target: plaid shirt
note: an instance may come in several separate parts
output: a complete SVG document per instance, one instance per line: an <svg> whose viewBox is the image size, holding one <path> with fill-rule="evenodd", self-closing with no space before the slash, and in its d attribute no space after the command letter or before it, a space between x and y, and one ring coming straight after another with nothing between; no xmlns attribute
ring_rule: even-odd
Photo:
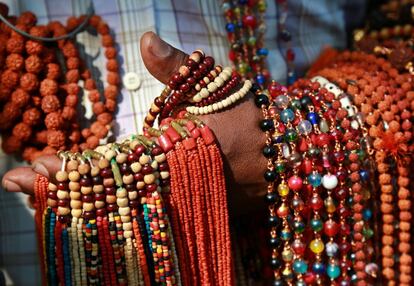
<svg viewBox="0 0 414 286"><path fill-rule="evenodd" d="M142 34L147 31L154 31L172 45L188 53L197 48L201 48L208 54L213 55L218 63L230 64L227 56L229 48L225 29L225 21L219 0L215 1L191 0L107 0L103 1L93 0L96 13L104 18L113 30L119 49L122 66L121 75L127 72L136 72L142 80L141 88L131 93L123 88L119 103L119 108L116 118L115 135L120 138L141 130L143 118L151 102L164 87L147 72L140 56L139 41ZM344 49L346 43L345 0L330 1L326 0L289 0L287 27L292 34L292 45L296 54L295 65L300 75L319 54L322 47L328 45ZM24 195L7 193L0 191L0 268L11 277L13 285L40 285L40 275L36 247L36 241L33 220L33 211L27 208L27 200ZM16 15L28 9L38 15L39 23L55 20L65 21L70 16L85 13L89 1L77 0L70 1L48 0L9 0L4 2L9 5L11 13ZM274 1L269 0L265 19L267 27L265 38L265 45L269 50L268 62L272 76L277 81L284 82L286 77L285 50L277 41L277 24L278 10ZM78 40L84 45L87 56L81 57L103 74L94 75L104 79L106 70L99 39L86 33L78 34ZM10 157L0 154L0 175L19 164ZM362 0L357 5L363 5Z"/></svg>

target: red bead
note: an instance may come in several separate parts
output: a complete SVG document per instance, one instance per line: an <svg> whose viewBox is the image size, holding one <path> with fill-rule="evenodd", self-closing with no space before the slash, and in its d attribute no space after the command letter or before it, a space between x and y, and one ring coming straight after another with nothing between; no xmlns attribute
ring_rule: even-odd
<svg viewBox="0 0 414 286"><path fill-rule="evenodd" d="M159 146L163 149L165 153L169 152L174 146L170 139L169 138L166 134L162 134L162 135L158 137L157 141Z"/></svg>
<svg viewBox="0 0 414 286"><path fill-rule="evenodd" d="M187 139L183 140L183 145L186 150L191 150L195 148L196 146L196 142L194 138L190 137L191 138L185 138Z"/></svg>
<svg viewBox="0 0 414 286"><path fill-rule="evenodd" d="M147 174L151 174L154 170L153 169L150 165L147 164L143 166L142 169L142 174L147 175Z"/></svg>
<svg viewBox="0 0 414 286"><path fill-rule="evenodd" d="M104 217L106 214L106 210L103 208L99 209L96 210L96 215L100 217Z"/></svg>
<svg viewBox="0 0 414 286"><path fill-rule="evenodd" d="M292 243L292 248L296 255L303 255L305 253L306 247L304 243L301 240L297 239Z"/></svg>
<svg viewBox="0 0 414 286"><path fill-rule="evenodd" d="M228 56L231 62L232 61L233 62L236 58L236 53L232 50L231 49L228 55Z"/></svg>
<svg viewBox="0 0 414 286"><path fill-rule="evenodd" d="M180 135L174 128L170 126L171 127L168 127L165 133L167 134L173 144L177 143L178 142L182 140L180 139L182 139Z"/></svg>
<svg viewBox="0 0 414 286"><path fill-rule="evenodd" d="M185 93L189 91L190 89L190 85L187 83L183 83L185 84L180 85L180 91L183 93Z"/></svg>
<svg viewBox="0 0 414 286"><path fill-rule="evenodd" d="M208 126L204 125L204 126L200 128L201 135L204 140L206 145L209 145L213 143L215 139L213 132L211 130Z"/></svg>
<svg viewBox="0 0 414 286"><path fill-rule="evenodd" d="M329 144L330 140L329 135L325 133L323 133L319 134L316 138L316 144L321 147L322 147Z"/></svg>
<svg viewBox="0 0 414 286"><path fill-rule="evenodd" d="M106 187L105 190L105 194L108 195L114 195L116 194L116 190L115 187Z"/></svg>
<svg viewBox="0 0 414 286"><path fill-rule="evenodd" d="M137 181L143 181L144 175L141 173L136 173L132 176L134 176L134 180Z"/></svg>
<svg viewBox="0 0 414 286"><path fill-rule="evenodd" d="M69 200L65 199L59 199L58 202L58 206L63 207L65 207L69 205Z"/></svg>
<svg viewBox="0 0 414 286"><path fill-rule="evenodd" d="M66 190L68 189L68 185L67 183L59 182L57 185L58 190Z"/></svg>
<svg viewBox="0 0 414 286"><path fill-rule="evenodd" d="M95 200L98 201L104 201L105 199L105 194L103 193L96 193L95 196Z"/></svg>
<svg viewBox="0 0 414 286"><path fill-rule="evenodd" d="M151 152L152 155L155 156L159 155L163 153L163 150L158 146L157 146L153 148Z"/></svg>
<svg viewBox="0 0 414 286"><path fill-rule="evenodd" d="M189 79L188 77L186 81L187 83L187 84L191 86L195 85L196 81L197 80L193 77L189 77Z"/></svg>
<svg viewBox="0 0 414 286"><path fill-rule="evenodd" d="M90 195L82 195L82 202L89 202L87 203L93 202L93 197Z"/></svg>
<svg viewBox="0 0 414 286"><path fill-rule="evenodd" d="M288 181L288 185L290 189L295 190L297 191L301 189L303 182L301 178L297 176L291 176Z"/></svg>
<svg viewBox="0 0 414 286"><path fill-rule="evenodd" d="M156 191L157 187L157 185L155 184L148 184L150 185L146 185L146 187L145 187L148 192L152 192Z"/></svg>
<svg viewBox="0 0 414 286"><path fill-rule="evenodd" d="M324 223L324 233L328 236L332 237L336 235L338 233L339 229L339 227L337 223L333 221L329 220Z"/></svg>
<svg viewBox="0 0 414 286"><path fill-rule="evenodd" d="M302 163L302 167L304 172L305 172L306 175L308 175L312 173L312 164L311 160L307 159L305 159Z"/></svg>
<svg viewBox="0 0 414 286"><path fill-rule="evenodd" d="M293 50L294 49L288 49L286 53L286 56L288 61L293 62L295 59L295 54Z"/></svg>
<svg viewBox="0 0 414 286"><path fill-rule="evenodd" d="M55 200L57 199L57 192L51 191L49 191L48 194L48 198Z"/></svg>
<svg viewBox="0 0 414 286"><path fill-rule="evenodd" d="M196 69L198 66L198 64L193 60L189 58L186 63L187 66L192 70Z"/></svg>
<svg viewBox="0 0 414 286"><path fill-rule="evenodd" d="M254 15L244 15L242 21L245 26L252 28L252 29L256 27L257 23L256 18Z"/></svg>
<svg viewBox="0 0 414 286"><path fill-rule="evenodd" d="M208 56L204 59L203 63L209 68L212 68L215 62L213 57L209 56Z"/></svg>
<svg viewBox="0 0 414 286"><path fill-rule="evenodd" d="M304 276L304 280L307 285L313 285L316 281L316 275L312 272L307 272Z"/></svg>
<svg viewBox="0 0 414 286"><path fill-rule="evenodd" d="M182 83L184 79L183 78L181 74L177 72L177 73L174 74L171 79L176 85Z"/></svg>
<svg viewBox="0 0 414 286"><path fill-rule="evenodd" d="M347 254L348 254L348 253L351 249L351 244L347 242L343 242L339 244L340 251L342 255Z"/></svg>
<svg viewBox="0 0 414 286"><path fill-rule="evenodd" d="M323 205L323 201L320 197L316 195L311 198L311 206L313 210L317 210L321 209Z"/></svg>
<svg viewBox="0 0 414 286"><path fill-rule="evenodd" d="M348 191L344 188L341 187L336 190L335 189L335 193L336 197L340 200L342 200L346 199L347 195L348 195Z"/></svg>
<svg viewBox="0 0 414 286"><path fill-rule="evenodd" d="M131 163L138 161L139 158L136 153L130 153L129 155L128 153L127 160L130 164Z"/></svg>

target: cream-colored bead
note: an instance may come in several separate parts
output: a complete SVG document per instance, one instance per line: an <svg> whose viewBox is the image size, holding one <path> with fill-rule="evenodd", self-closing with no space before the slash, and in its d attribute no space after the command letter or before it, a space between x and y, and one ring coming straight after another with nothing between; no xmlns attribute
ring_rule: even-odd
<svg viewBox="0 0 414 286"><path fill-rule="evenodd" d="M161 163L165 161L166 160L166 156L163 152L162 154L155 156L154 159L159 163Z"/></svg>
<svg viewBox="0 0 414 286"><path fill-rule="evenodd" d="M229 102L227 98L226 99L222 101L223 105L223 108L226 108L229 104Z"/></svg>
<svg viewBox="0 0 414 286"><path fill-rule="evenodd" d="M170 175L168 171L162 171L161 170L160 175L162 179L166 179L169 178Z"/></svg>
<svg viewBox="0 0 414 286"><path fill-rule="evenodd" d="M108 149L105 145L101 145L99 146L95 149L98 153L103 154L105 154Z"/></svg>
<svg viewBox="0 0 414 286"><path fill-rule="evenodd" d="M220 110L224 108L223 101L221 101L217 103L218 109Z"/></svg>
<svg viewBox="0 0 414 286"><path fill-rule="evenodd" d="M81 209L82 207L82 201L74 199L73 198L70 202L70 207L73 209Z"/></svg>
<svg viewBox="0 0 414 286"><path fill-rule="evenodd" d="M130 214L130 208L128 207L121 207L118 209L118 213L122 216L126 216Z"/></svg>
<svg viewBox="0 0 414 286"><path fill-rule="evenodd" d="M83 209L73 209L71 210L71 214L74 218L78 218L81 217L83 211L81 210Z"/></svg>
<svg viewBox="0 0 414 286"><path fill-rule="evenodd" d="M128 205L128 198L117 198L117 205L120 207L127 207Z"/></svg>
<svg viewBox="0 0 414 286"><path fill-rule="evenodd" d="M123 175L122 179L124 184L129 185L127 184L132 184L134 182L134 178L132 174L128 174L130 175Z"/></svg>
<svg viewBox="0 0 414 286"><path fill-rule="evenodd" d="M72 181L79 181L80 177L80 175L78 171L71 171L68 176L69 180Z"/></svg>
<svg viewBox="0 0 414 286"><path fill-rule="evenodd" d="M91 194L93 191L92 187L90 187L82 186L81 189L80 188L82 194L87 195Z"/></svg>
<svg viewBox="0 0 414 286"><path fill-rule="evenodd" d="M80 188L80 184L78 182L74 182L70 181L68 186L70 191L78 191L79 193Z"/></svg>
<svg viewBox="0 0 414 286"><path fill-rule="evenodd" d="M57 201L52 199L47 199L47 205L50 207L56 207L57 205Z"/></svg>
<svg viewBox="0 0 414 286"><path fill-rule="evenodd" d="M123 198L127 197L127 190L124 188L118 188L116 192L116 197L119 198Z"/></svg>
<svg viewBox="0 0 414 286"><path fill-rule="evenodd" d="M96 209L100 209L105 207L105 202L103 201L95 201L95 207Z"/></svg>
<svg viewBox="0 0 414 286"><path fill-rule="evenodd" d="M186 66L181 66L178 71L185 79L190 73L190 69Z"/></svg>
<svg viewBox="0 0 414 286"><path fill-rule="evenodd" d="M66 207L63 207L59 206L57 211L58 215L64 216L69 215L70 211L70 208Z"/></svg>
<svg viewBox="0 0 414 286"><path fill-rule="evenodd" d="M210 82L210 80L207 76L203 78L203 81L207 84L211 83Z"/></svg>
<svg viewBox="0 0 414 286"><path fill-rule="evenodd" d="M155 160L153 160L150 165L154 170L158 169L158 162Z"/></svg>
<svg viewBox="0 0 414 286"><path fill-rule="evenodd" d="M200 109L197 107L195 107L192 113L195 115L199 115L200 113Z"/></svg>
<svg viewBox="0 0 414 286"><path fill-rule="evenodd" d="M68 175L66 171L61 171L61 170L57 172L55 176L57 181L59 182L63 182L67 180L68 179Z"/></svg>
<svg viewBox="0 0 414 286"><path fill-rule="evenodd" d="M217 103L213 103L215 104L212 104L213 111L217 111L218 110L218 106Z"/></svg>
<svg viewBox="0 0 414 286"><path fill-rule="evenodd" d="M202 100L201 91L202 91L201 89L200 93L198 93L192 98L194 102L201 102Z"/></svg>
<svg viewBox="0 0 414 286"><path fill-rule="evenodd" d="M106 168L110 166L110 162L107 159L103 158L99 160L98 163L99 168L102 169Z"/></svg>
<svg viewBox="0 0 414 286"><path fill-rule="evenodd" d="M123 224L122 226L124 231L128 231L132 230L132 223L130 222L126 222L128 223L123 223Z"/></svg>
<svg viewBox="0 0 414 286"><path fill-rule="evenodd" d="M66 170L69 172L75 170L77 170L79 162L78 164L78 161L74 160L70 160L67 164L66 166Z"/></svg>
<svg viewBox="0 0 414 286"><path fill-rule="evenodd" d="M151 110L152 111L157 113L161 110L160 109L155 103L152 103L150 108Z"/></svg>
<svg viewBox="0 0 414 286"><path fill-rule="evenodd" d="M121 164L126 162L127 160L127 154L123 153L120 153L116 155L116 160L118 164Z"/></svg>
<svg viewBox="0 0 414 286"><path fill-rule="evenodd" d="M57 194L58 199L62 200L69 199L69 192L60 190L59 191L58 189Z"/></svg>
<svg viewBox="0 0 414 286"><path fill-rule="evenodd" d="M124 231L123 234L124 238L132 238L133 234L133 231Z"/></svg>
<svg viewBox="0 0 414 286"><path fill-rule="evenodd" d="M51 183L48 184L48 189L51 191L57 191L57 186L55 184Z"/></svg>
<svg viewBox="0 0 414 286"><path fill-rule="evenodd" d="M112 178L104 178L103 183L104 186L111 186L115 185L115 180Z"/></svg>
<svg viewBox="0 0 414 286"><path fill-rule="evenodd" d="M139 190L144 189L145 185L146 184L142 181L138 181L136 184L136 188Z"/></svg>
<svg viewBox="0 0 414 286"><path fill-rule="evenodd" d="M190 107L186 107L186 111L193 114L194 112L193 113L194 107L192 106L188 106Z"/></svg>
<svg viewBox="0 0 414 286"><path fill-rule="evenodd" d="M82 206L83 210L86 211L91 211L95 209L94 204L95 203L85 202L84 202Z"/></svg>
<svg viewBox="0 0 414 286"><path fill-rule="evenodd" d="M209 93L214 93L218 88L217 84L213 82L212 82L207 85L207 89Z"/></svg>
<svg viewBox="0 0 414 286"><path fill-rule="evenodd" d="M123 223L127 223L131 221L131 216L121 216L121 220Z"/></svg>
<svg viewBox="0 0 414 286"><path fill-rule="evenodd" d="M200 115L204 115L205 113L203 107L199 107L201 108L198 108L198 112Z"/></svg>
<svg viewBox="0 0 414 286"><path fill-rule="evenodd" d="M91 168L89 164L83 163L85 164L80 164L78 168L78 170L81 175L85 175L89 174Z"/></svg>
<svg viewBox="0 0 414 286"><path fill-rule="evenodd" d="M144 176L144 181L146 184L150 184L154 183L155 179L155 178L154 174L148 174Z"/></svg>
<svg viewBox="0 0 414 286"><path fill-rule="evenodd" d="M201 98L207 98L210 94L209 90L208 88L204 88L200 91L199 95L200 93ZM211 83L208 85L212 84L214 83Z"/></svg>
<svg viewBox="0 0 414 286"><path fill-rule="evenodd" d="M116 152L113 150L108 150L105 154L105 159L109 161L116 156Z"/></svg>
<svg viewBox="0 0 414 286"><path fill-rule="evenodd" d="M216 70L212 70L211 72L210 70L210 73L213 77L214 78L218 76L218 74Z"/></svg>
<svg viewBox="0 0 414 286"><path fill-rule="evenodd" d="M150 161L150 156L143 154L142 154L139 159L139 163L142 165L148 164Z"/></svg>
<svg viewBox="0 0 414 286"><path fill-rule="evenodd" d="M129 146L131 150L135 150L135 149L139 144L140 143L136 140L134 140L130 142L129 145Z"/></svg>
<svg viewBox="0 0 414 286"><path fill-rule="evenodd" d="M71 191L69 194L71 200L80 200L82 195L80 192L75 192Z"/></svg>
<svg viewBox="0 0 414 286"><path fill-rule="evenodd" d="M220 87L223 86L223 85L225 81L220 77L216 77L214 81L216 84L216 85Z"/></svg>
<svg viewBox="0 0 414 286"><path fill-rule="evenodd" d="M102 185L94 185L93 188L93 192L99 194L103 192L104 190L104 186Z"/></svg>
<svg viewBox="0 0 414 286"><path fill-rule="evenodd" d="M135 173L137 173L141 171L142 167L142 166L139 162L135 162L131 164L131 170Z"/></svg>
<svg viewBox="0 0 414 286"><path fill-rule="evenodd" d="M113 204L115 203L117 198L116 197L115 195L107 195L106 198L106 202L109 204Z"/></svg>
<svg viewBox="0 0 414 286"><path fill-rule="evenodd" d="M129 190L128 195L129 200L136 200L138 197L138 192L136 191L130 191Z"/></svg>
<svg viewBox="0 0 414 286"><path fill-rule="evenodd" d="M208 105L210 106L207 106L207 113L209 114L213 112L214 111L212 105Z"/></svg>
<svg viewBox="0 0 414 286"><path fill-rule="evenodd" d="M93 166L91 169L91 176L95 177L99 175L100 171L100 168L97 166Z"/></svg>

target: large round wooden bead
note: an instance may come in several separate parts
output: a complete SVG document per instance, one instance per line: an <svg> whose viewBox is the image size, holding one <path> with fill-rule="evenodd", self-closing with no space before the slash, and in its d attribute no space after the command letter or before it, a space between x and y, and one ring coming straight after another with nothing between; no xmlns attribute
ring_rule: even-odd
<svg viewBox="0 0 414 286"><path fill-rule="evenodd" d="M68 179L68 175L66 171L58 171L56 174L56 180L59 182L63 182L67 180Z"/></svg>
<svg viewBox="0 0 414 286"><path fill-rule="evenodd" d="M73 170L73 171L70 172L68 176L69 180L72 181L76 182L79 181L80 177L80 175L78 171Z"/></svg>

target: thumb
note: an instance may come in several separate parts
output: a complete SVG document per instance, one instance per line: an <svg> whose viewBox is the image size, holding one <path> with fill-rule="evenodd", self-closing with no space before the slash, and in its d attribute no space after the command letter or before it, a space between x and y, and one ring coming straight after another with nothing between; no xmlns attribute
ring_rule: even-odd
<svg viewBox="0 0 414 286"><path fill-rule="evenodd" d="M181 65L185 64L188 57L188 55L181 51L173 47L164 41L159 38L155 33L151 32L147 32L141 37L140 44L141 56L146 67L151 74L160 81L166 85L171 76L178 70Z"/></svg>

